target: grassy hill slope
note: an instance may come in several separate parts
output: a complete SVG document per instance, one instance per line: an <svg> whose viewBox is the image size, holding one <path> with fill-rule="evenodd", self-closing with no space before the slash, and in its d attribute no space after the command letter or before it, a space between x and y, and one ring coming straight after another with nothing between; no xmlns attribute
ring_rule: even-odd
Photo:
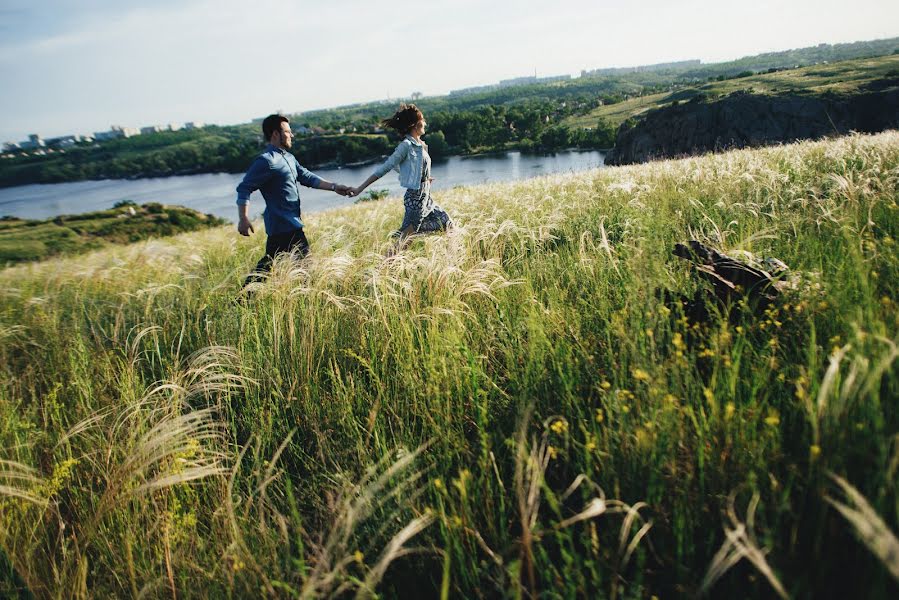
<svg viewBox="0 0 899 600"><path fill-rule="evenodd" d="M110 244L126 244L153 237L172 235L226 224L225 220L189 208L151 203L138 206L132 203L123 203L112 209L72 215L62 215L47 220L29 220L7 217L0 219L0 265L29 261L37 261L60 255L76 254L104 247Z"/></svg>
<svg viewBox="0 0 899 600"><path fill-rule="evenodd" d="M396 199L309 216L312 257L298 265L283 260L247 307L232 302L244 274L261 254L262 235L245 241L229 227L4 270L0 283L0 595L27 588L35 597L337 595L376 588L383 597L691 597L706 583L716 597L770 598L778 590L796 597L896 597L888 527L899 531L897 330L899 133L877 134L452 190L438 198L461 227L449 234L417 240L397 258L382 258L403 211ZM797 277L795 288L765 315L695 324L663 302L663 290L689 295L702 283L670 248L693 237L732 253L744 250L785 260ZM882 535L875 546L886 566L853 533L866 524ZM844 477L871 503L845 494L829 473ZM845 504L848 521L829 501Z"/></svg>
<svg viewBox="0 0 899 600"><path fill-rule="evenodd" d="M678 101L683 102L698 97L711 99L738 91L749 91L756 94L844 94L856 92L878 81L885 85L892 81L892 85L899 83L899 55L849 60L800 68L709 82L672 91L631 98L619 103L599 107L585 115L569 117L563 124L573 127L594 127L601 117L616 127L629 118L637 118L649 111Z"/></svg>

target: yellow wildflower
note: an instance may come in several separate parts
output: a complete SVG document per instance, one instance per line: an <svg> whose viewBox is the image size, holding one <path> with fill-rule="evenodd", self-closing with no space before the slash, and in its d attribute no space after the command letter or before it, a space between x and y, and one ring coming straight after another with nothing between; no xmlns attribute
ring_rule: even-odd
<svg viewBox="0 0 899 600"><path fill-rule="evenodd" d="M554 447L549 445L547 449L548 451L551 459L556 459L558 455L558 450Z"/></svg>
<svg viewBox="0 0 899 600"><path fill-rule="evenodd" d="M816 444L814 444L810 446L810 456L811 460L815 460L820 456L821 452L821 447Z"/></svg>
<svg viewBox="0 0 899 600"><path fill-rule="evenodd" d="M585 449L589 452L593 452L597 447L595 441L591 439L585 444Z"/></svg>
<svg viewBox="0 0 899 600"><path fill-rule="evenodd" d="M725 419L729 420L734 415L735 411L735 404L732 402L728 402L725 407Z"/></svg>
<svg viewBox="0 0 899 600"><path fill-rule="evenodd" d="M602 410L602 409L597 408L599 409L596 409L595 419L597 423L602 423L604 420L604 414Z"/></svg>
<svg viewBox="0 0 899 600"><path fill-rule="evenodd" d="M639 368L635 368L632 372L633 377L638 381L649 381L650 377L647 371Z"/></svg>
<svg viewBox="0 0 899 600"><path fill-rule="evenodd" d="M611 384L609 381L605 380L601 382L600 387L604 390L608 390L611 388Z"/></svg>
<svg viewBox="0 0 899 600"><path fill-rule="evenodd" d="M361 551L357 550L354 554L354 558L357 563L362 563L363 559L364 559L364 555Z"/></svg>
<svg viewBox="0 0 899 600"><path fill-rule="evenodd" d="M559 419L554 421L550 427L553 432L557 434L561 435L567 432L568 428L568 423L563 419Z"/></svg>
<svg viewBox="0 0 899 600"><path fill-rule="evenodd" d="M779 413L775 410L769 411L768 416L764 419L764 423L772 427L776 427L780 424L780 420Z"/></svg>

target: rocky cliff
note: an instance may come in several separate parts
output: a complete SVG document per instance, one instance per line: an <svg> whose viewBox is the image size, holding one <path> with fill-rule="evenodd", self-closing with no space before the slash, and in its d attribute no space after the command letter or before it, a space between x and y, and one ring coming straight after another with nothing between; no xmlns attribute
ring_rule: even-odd
<svg viewBox="0 0 899 600"><path fill-rule="evenodd" d="M713 101L698 98L682 104L675 104L652 111L636 124L626 123L619 128L615 146L606 159L606 164L631 164L658 158L668 158L730 148L755 146L835 135L842 135L854 131L871 133L899 127L899 78L876 81L866 89L850 95L759 95L743 92L737 92Z"/></svg>

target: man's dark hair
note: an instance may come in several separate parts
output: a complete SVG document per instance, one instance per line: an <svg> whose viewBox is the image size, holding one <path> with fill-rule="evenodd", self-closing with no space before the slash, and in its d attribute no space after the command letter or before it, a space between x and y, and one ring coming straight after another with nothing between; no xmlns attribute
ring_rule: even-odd
<svg viewBox="0 0 899 600"><path fill-rule="evenodd" d="M277 114L271 114L262 121L262 129L264 138L267 143L270 140L273 133L280 130L280 123L285 122L289 123L289 119L283 115Z"/></svg>

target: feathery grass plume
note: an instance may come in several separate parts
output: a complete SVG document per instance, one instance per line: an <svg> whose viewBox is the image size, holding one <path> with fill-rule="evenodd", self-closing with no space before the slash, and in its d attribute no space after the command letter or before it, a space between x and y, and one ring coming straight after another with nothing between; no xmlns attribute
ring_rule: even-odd
<svg viewBox="0 0 899 600"><path fill-rule="evenodd" d="M824 499L839 512L849 523L860 540L879 560L895 579L899 582L899 540L873 508L867 500L857 489L844 479L835 474L830 473L830 477L839 487L846 501L837 500L827 494Z"/></svg>
<svg viewBox="0 0 899 600"><path fill-rule="evenodd" d="M228 457L216 408L192 409L187 403L190 399L211 401L216 393L234 390L245 382L239 376L223 372L224 365L236 355L229 349L212 347L191 355L179 380L156 384L139 401L98 411L72 426L59 439L55 448L76 455L60 464L45 485L35 469L19 465L8 473L51 496L42 497L33 491L19 490L13 495L37 503L45 509L40 513L28 513L28 521L20 532L37 531L58 521L64 525L59 543L48 544L32 534L31 540L7 540L3 531L3 547L15 547L26 556L10 556L25 581L44 581L38 589L29 584L32 593L82 597L87 595L85 577L91 557L103 547L119 544L106 536L119 534L108 526L130 507L141 506L150 513L161 510L153 494L190 482L220 476L227 472ZM62 505L62 499L76 497L81 486L97 490L88 506ZM166 541L166 561L170 569L172 557ZM10 492L6 486L0 486L0 493ZM3 460L2 467L16 464Z"/></svg>
<svg viewBox="0 0 899 600"><path fill-rule="evenodd" d="M284 471L275 465L293 435L287 437L264 467L257 450L250 466L256 486L249 495L239 494L236 484L252 440L244 446L230 473L225 505L231 536L230 561L247 562L265 590L274 595L278 588L291 589L291 594L303 598L336 597L355 591L357 597L374 597L376 587L392 562L412 551L405 545L433 522L433 515L425 514L414 517L385 542L379 554L377 545L382 535L362 536L358 530L376 515L381 522L382 533L391 530L406 511L404 501L414 500L421 492L418 486L424 471L409 471L424 448L411 452L400 450L389 455L369 469L358 483L345 485L333 510L333 518L322 541L306 540L301 555L293 558L294 563L305 565L300 571L285 571L279 566L293 561L284 561L284 551L290 549L290 528L298 528L301 536L307 535L295 518L280 514L275 504L267 500L267 489L284 478ZM271 555L262 557L259 544L264 544L266 524L269 519L280 524L284 541L270 548ZM364 557L380 554L372 567L365 564ZM248 518L255 513L260 518L253 524Z"/></svg>
<svg viewBox="0 0 899 600"><path fill-rule="evenodd" d="M579 474L559 498L562 502L567 499L586 483L597 495L586 502L585 507L573 516L563 519L549 528L538 528L538 522L542 494L551 492L546 488L545 474L555 450L549 443L550 428L546 426L551 422L559 422L557 415L547 418L544 423L543 432L539 444L534 437L528 444L527 431L533 409L532 403L524 412L520 419L516 439L515 468L514 472L515 490L521 528L520 557L527 579L527 587L521 590L521 579L515 582L521 592L537 595L537 578L535 570L535 545L549 531L560 531L578 523L594 519L607 514L625 514L619 533L618 570L624 570L640 542L653 526L651 522L644 523L635 534L631 536L633 525L644 518L638 513L647 503L640 502L632 506L618 500L607 500L604 491L584 474ZM616 596L617 582L617 578L613 582L612 597Z"/></svg>
<svg viewBox="0 0 899 600"><path fill-rule="evenodd" d="M867 342L867 355L856 352L851 360L848 373L842 374L841 368L853 346L848 344L836 349L831 355L814 400L808 395L802 396L813 428L814 442L818 442L821 435L822 424L826 423L833 427L839 428L846 418L849 410L866 396L878 389L884 376L899 356L899 343L880 336L873 336L858 331L857 336ZM876 342L886 346L886 351L876 358L872 342Z"/></svg>
<svg viewBox="0 0 899 600"><path fill-rule="evenodd" d="M780 597L785 599L789 597L783 586L769 565L765 557L768 552L760 547L755 537L754 525L755 515L761 496L755 491L747 507L746 522L740 521L735 508L736 492L729 495L726 515L731 524L724 526L725 542L713 559L703 580L700 589L700 594L707 595L716 582L731 568L745 557L765 578Z"/></svg>
<svg viewBox="0 0 899 600"><path fill-rule="evenodd" d="M388 505L403 495L413 494L424 471L414 471L410 474L404 474L413 464L424 448L420 448L412 452L400 450L371 467L359 483L349 486L338 500L335 518L323 545L315 551L315 564L301 590L301 597L310 598L343 593L356 586L360 595L373 595L374 589L390 562L402 554L405 543L433 522L428 514L414 518L393 537L383 550L377 564L369 569L361 585L357 584L347 577L346 567L354 562L358 562L352 545L356 528L364 521L375 514L389 508ZM388 513L384 518L385 525L392 516Z"/></svg>
<svg viewBox="0 0 899 600"><path fill-rule="evenodd" d="M36 469L15 461L0 459L0 496L16 498L41 506L46 506L48 500L33 491L43 486L43 480Z"/></svg>

